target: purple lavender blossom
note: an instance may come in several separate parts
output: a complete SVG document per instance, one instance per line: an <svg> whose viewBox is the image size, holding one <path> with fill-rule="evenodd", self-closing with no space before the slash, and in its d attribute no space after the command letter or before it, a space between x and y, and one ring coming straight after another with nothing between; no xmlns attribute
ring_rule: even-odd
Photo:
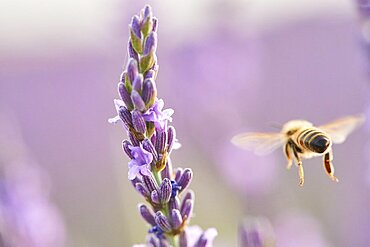
<svg viewBox="0 0 370 247"><path fill-rule="evenodd" d="M129 146L130 151L131 149L131 154L133 158L128 164L129 169L128 174L128 178L129 180L133 180L137 175L141 173L142 175L149 176L151 175L150 168L149 166L153 159L153 155L149 152L142 148L142 146L134 147L136 146Z"/></svg>
<svg viewBox="0 0 370 247"><path fill-rule="evenodd" d="M150 205L151 209L146 205L140 203L139 210L142 217L150 226L146 245L134 245L141 246L163 247L167 246L194 247L210 247L217 234L216 230L212 228L204 232L198 227L188 228L194 206L194 193L190 191L180 200L181 193L187 189L191 182L193 175L192 169L178 169L176 173L172 172L172 163L170 157L171 151L180 147L176 137L176 132L174 126L168 126L168 122L172 122L173 109L164 109L164 99L158 99L155 78L158 72L158 67L156 54L157 42L157 21L152 15L150 6L146 6L141 12L140 16L133 16L130 28L130 39L128 43L129 60L126 70L122 72L118 88L121 99L114 100L117 116L108 120L111 124L122 121L129 139L122 142L123 152L131 159L128 163L128 178L136 189Z"/></svg>
<svg viewBox="0 0 370 247"><path fill-rule="evenodd" d="M170 108L171 109L168 109L162 110L164 106L164 102L161 98L155 102L153 106L146 111L143 115L145 120L148 121L154 122L155 126L159 129L163 130L166 126L167 121L171 122L172 120L172 116L174 112L174 110Z"/></svg>

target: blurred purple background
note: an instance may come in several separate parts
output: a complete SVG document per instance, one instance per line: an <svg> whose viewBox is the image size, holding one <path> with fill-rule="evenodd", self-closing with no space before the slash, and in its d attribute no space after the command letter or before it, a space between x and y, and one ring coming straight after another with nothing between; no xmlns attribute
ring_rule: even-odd
<svg viewBox="0 0 370 247"><path fill-rule="evenodd" d="M270 219L276 232L278 246L286 246L289 241L303 243L299 246L365 246L370 240L369 184L366 143L369 137L364 127L353 133L343 145L334 146L334 163L340 183L334 183L327 178L319 158L304 161L306 180L304 188L298 188L298 169L286 170L283 154L279 150L264 158L238 150L229 141L234 134L244 131L279 131L272 126L297 118L307 119L319 125L340 117L365 111L369 103L369 82L366 56L361 45L360 26L353 1L307 1L303 3L285 0L278 6L272 1L205 1L200 3L196 0L149 2L159 20L158 60L160 67L157 83L160 97L165 99L166 105L175 109L174 122L182 148L173 155L174 166L191 167L195 174L192 188L196 193L195 218L191 221L205 228L215 226L219 232L215 246L236 246L237 227L242 218L248 215L264 215ZM147 228L137 212L136 206L141 200L127 180L127 160L121 152L121 141L125 135L119 127L108 124L107 119L115 114L113 99L117 97L116 85L126 60L127 28L131 15L139 11L146 1L57 1L45 2L40 0L32 4L25 1L7 1L1 11L0 28L2 35L0 50L0 107L13 113L19 124L25 144L42 169L50 176L51 198L64 220L68 246L126 246L144 241Z"/></svg>

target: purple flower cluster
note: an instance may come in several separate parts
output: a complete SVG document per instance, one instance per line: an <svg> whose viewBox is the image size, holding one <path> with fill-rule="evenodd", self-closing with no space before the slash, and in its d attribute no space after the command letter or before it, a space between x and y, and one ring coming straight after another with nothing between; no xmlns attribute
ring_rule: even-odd
<svg viewBox="0 0 370 247"><path fill-rule="evenodd" d="M144 220L149 224L147 246L170 246L191 247L212 246L212 242L217 234L216 230L212 228L203 232L199 227L188 227L194 205L194 194L191 190L184 192L189 186L193 176L192 170L188 168L184 169L178 168L173 171L170 155L172 150L181 147L177 141L175 128L167 124L172 121L173 109L164 109L164 101L157 98L157 92L155 80L158 72L158 67L156 54L157 42L157 19L152 16L151 8L147 5L138 16L133 17L130 26L130 38L128 44L129 59L126 68L121 75L118 90L121 99L114 100L117 113L116 117L109 119L110 123L122 122L128 136L128 140L124 140L122 144L123 150L130 159L128 166L128 178L136 189L150 205L140 204L139 211Z"/></svg>

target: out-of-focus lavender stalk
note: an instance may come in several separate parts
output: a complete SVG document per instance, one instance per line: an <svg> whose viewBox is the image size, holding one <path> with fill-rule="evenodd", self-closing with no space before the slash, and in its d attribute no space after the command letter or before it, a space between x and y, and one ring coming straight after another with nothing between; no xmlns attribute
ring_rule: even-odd
<svg viewBox="0 0 370 247"><path fill-rule="evenodd" d="M124 140L122 144L123 150L130 159L128 166L128 178L139 193L143 196L150 206L143 204L138 204L139 212L149 226L147 246L167 246L194 247L211 246L217 232L213 227L203 232L199 227L188 227L194 206L194 193L190 190L185 192L191 181L193 176L192 170L188 168L184 169L178 168L173 171L170 155L172 150L181 147L177 141L175 128L167 123L172 121L173 109L163 109L165 101L157 98L157 90L155 81L158 70L158 66L156 54L157 42L157 31L158 21L152 14L150 6L145 6L139 16L135 15L129 25L130 35L128 46L129 57L126 68L122 73L118 85L119 100L114 100L118 115L108 121L112 123L122 122L128 136L128 140Z"/></svg>
<svg viewBox="0 0 370 247"><path fill-rule="evenodd" d="M31 159L20 135L20 131L16 126L16 121L12 121L11 114L4 114L4 108L0 113L0 154L0 247L22 246L33 247L48 247L50 246L61 247L65 246L65 231L64 224L59 211L56 206L52 203L49 197L50 188L47 174Z"/></svg>
<svg viewBox="0 0 370 247"><path fill-rule="evenodd" d="M362 37L362 43L364 47L368 61L369 63L370 61L370 0L355 0L359 14L359 18L361 31ZM368 69L367 73L370 73L370 69Z"/></svg>
<svg viewBox="0 0 370 247"><path fill-rule="evenodd" d="M276 245L275 240L275 235L271 224L267 218L261 217L250 217L245 219L240 225L239 228L239 247L272 247Z"/></svg>

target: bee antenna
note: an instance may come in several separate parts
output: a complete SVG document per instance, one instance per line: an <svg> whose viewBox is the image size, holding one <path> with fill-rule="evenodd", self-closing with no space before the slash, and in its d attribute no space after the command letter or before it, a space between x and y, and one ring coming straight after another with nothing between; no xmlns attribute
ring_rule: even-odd
<svg viewBox="0 0 370 247"><path fill-rule="evenodd" d="M271 122L270 121L269 126L275 129L281 130L282 128L282 124L278 122Z"/></svg>

